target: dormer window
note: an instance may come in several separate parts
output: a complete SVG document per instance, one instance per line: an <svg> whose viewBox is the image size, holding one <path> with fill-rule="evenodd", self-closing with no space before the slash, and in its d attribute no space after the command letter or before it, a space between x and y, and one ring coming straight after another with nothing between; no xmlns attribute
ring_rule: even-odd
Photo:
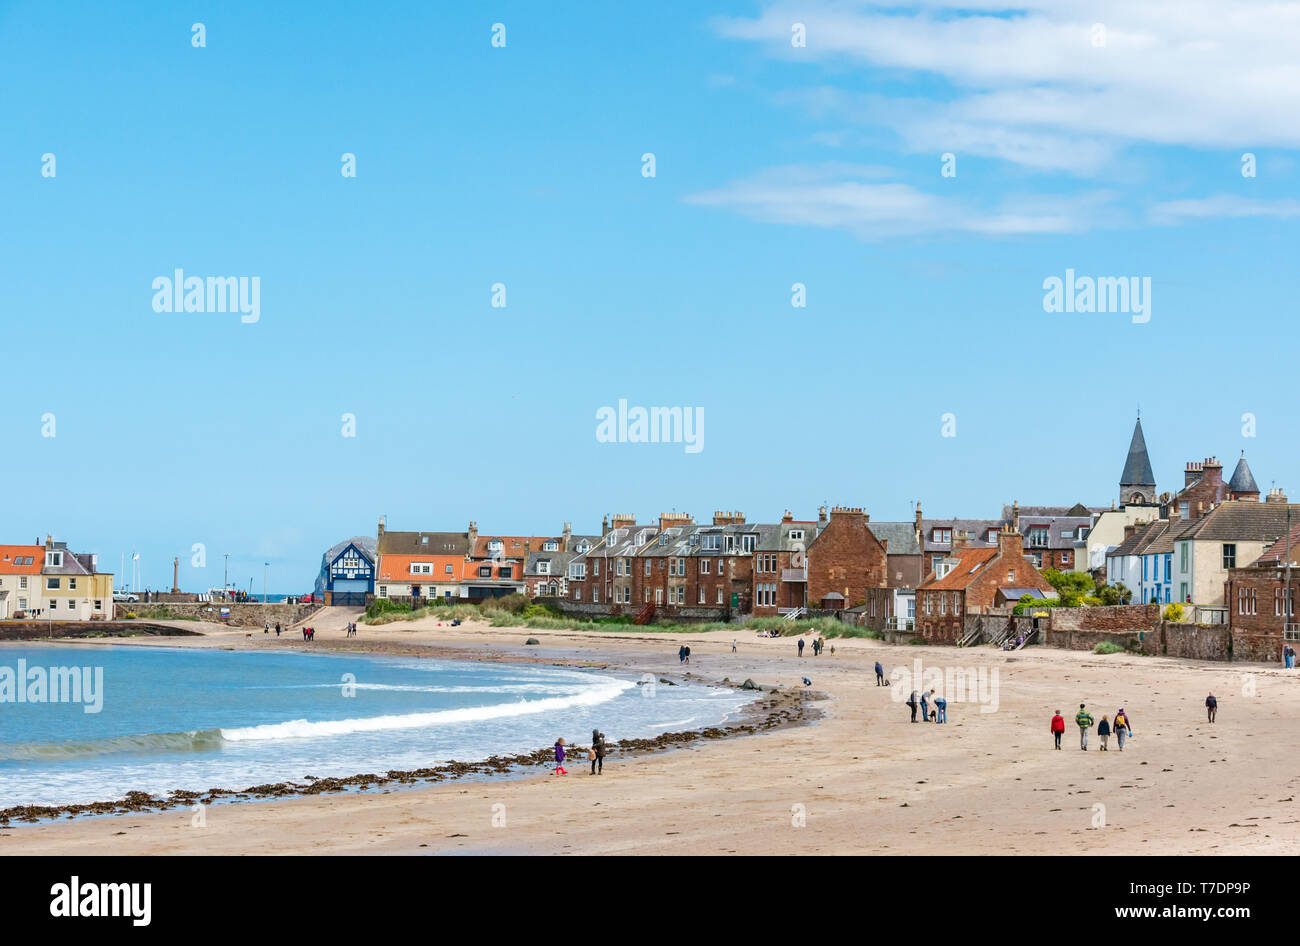
<svg viewBox="0 0 1300 946"><path fill-rule="evenodd" d="M587 541L583 541L578 544L576 551L580 554L587 553L590 549L590 545Z"/></svg>
<svg viewBox="0 0 1300 946"><path fill-rule="evenodd" d="M500 552L503 548L503 544L501 540L497 539L492 539L489 543L488 547L490 552Z"/></svg>
<svg viewBox="0 0 1300 946"><path fill-rule="evenodd" d="M987 533L986 540L989 544L996 544L997 542L998 531L995 529L989 529Z"/></svg>
<svg viewBox="0 0 1300 946"><path fill-rule="evenodd" d="M804 538L804 530L791 530L789 533L789 539L792 541L802 541Z"/></svg>
<svg viewBox="0 0 1300 946"><path fill-rule="evenodd" d="M950 544L952 536L952 529L946 529L932 528L931 538L932 542L939 544Z"/></svg>
<svg viewBox="0 0 1300 946"><path fill-rule="evenodd" d="M47 555L47 564L52 567L62 567L63 563L63 555L62 551L51 551L46 553Z"/></svg>
<svg viewBox="0 0 1300 946"><path fill-rule="evenodd" d="M558 542L551 540L547 540L543 546L543 551L552 552L558 551Z"/></svg>

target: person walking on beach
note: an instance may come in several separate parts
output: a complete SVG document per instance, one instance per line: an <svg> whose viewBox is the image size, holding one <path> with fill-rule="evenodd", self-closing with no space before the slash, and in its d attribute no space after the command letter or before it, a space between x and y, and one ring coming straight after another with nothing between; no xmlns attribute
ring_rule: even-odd
<svg viewBox="0 0 1300 946"><path fill-rule="evenodd" d="M1205 705L1207 709L1208 722L1212 724L1215 722L1217 711L1217 699L1212 692L1207 697L1205 701Z"/></svg>
<svg viewBox="0 0 1300 946"><path fill-rule="evenodd" d="M1099 751L1108 751L1108 740L1111 733L1111 727L1107 717L1104 715L1098 724L1097 731L1099 737L1100 743Z"/></svg>
<svg viewBox="0 0 1300 946"><path fill-rule="evenodd" d="M929 722L928 692L922 690L920 697L920 704L922 720L924 722Z"/></svg>
<svg viewBox="0 0 1300 946"><path fill-rule="evenodd" d="M936 695L933 688L930 692L936 711L936 723L946 723L946 698Z"/></svg>
<svg viewBox="0 0 1300 946"><path fill-rule="evenodd" d="M594 728L592 736L592 746L588 756L591 761L591 775L603 774L603 759L605 755L605 735Z"/></svg>
<svg viewBox="0 0 1300 946"><path fill-rule="evenodd" d="M1126 739L1132 735L1132 730L1131 723L1122 706L1116 713L1112 727L1117 739L1119 750L1123 751L1124 746Z"/></svg>
<svg viewBox="0 0 1300 946"><path fill-rule="evenodd" d="M737 643L735 639L731 643L731 651L733 654L737 653Z"/></svg>
<svg viewBox="0 0 1300 946"><path fill-rule="evenodd" d="M553 774L564 775L567 773L563 766L565 758L565 741L561 736L554 745L556 767Z"/></svg>
<svg viewBox="0 0 1300 946"><path fill-rule="evenodd" d="M684 646L684 655L685 663L689 665L691 654L691 650L689 646Z"/></svg>
<svg viewBox="0 0 1300 946"><path fill-rule="evenodd" d="M797 643L798 656L802 658L805 645L805 643L801 636Z"/></svg>
<svg viewBox="0 0 1300 946"><path fill-rule="evenodd" d="M1080 749L1086 751L1087 749L1087 743L1089 731L1092 726L1094 721L1092 716L1086 709L1085 704L1081 703L1075 720L1080 730Z"/></svg>
<svg viewBox="0 0 1300 946"><path fill-rule="evenodd" d="M269 634L270 629L270 625L269 620L264 622L264 634Z"/></svg>
<svg viewBox="0 0 1300 946"><path fill-rule="evenodd" d="M917 691L913 690L908 698L907 703L911 710L911 722L915 723L917 720L918 696Z"/></svg>
<svg viewBox="0 0 1300 946"><path fill-rule="evenodd" d="M679 663L684 663L686 658L686 650L685 645L680 645L678 654L679 658Z"/></svg>
<svg viewBox="0 0 1300 946"><path fill-rule="evenodd" d="M1065 722L1059 708L1051 720L1051 732L1054 738L1054 747L1057 751L1061 749L1061 741L1065 728Z"/></svg>
<svg viewBox="0 0 1300 946"><path fill-rule="evenodd" d="M878 660L875 664L876 685L880 686L884 685L884 681L883 666Z"/></svg>
<svg viewBox="0 0 1300 946"><path fill-rule="evenodd" d="M281 636L281 627L280 622L277 621L275 627L275 631L277 638Z"/></svg>

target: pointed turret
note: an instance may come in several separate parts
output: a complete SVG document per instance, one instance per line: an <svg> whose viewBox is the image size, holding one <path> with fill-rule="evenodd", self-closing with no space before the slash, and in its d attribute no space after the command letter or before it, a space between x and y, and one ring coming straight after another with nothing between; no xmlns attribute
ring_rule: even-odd
<svg viewBox="0 0 1300 946"><path fill-rule="evenodd" d="M1259 489L1244 456L1244 450L1228 485L1229 499L1259 500Z"/></svg>
<svg viewBox="0 0 1300 946"><path fill-rule="evenodd" d="M1139 416L1136 422L1120 482L1121 500L1122 504L1154 504L1156 500L1155 480L1146 445Z"/></svg>

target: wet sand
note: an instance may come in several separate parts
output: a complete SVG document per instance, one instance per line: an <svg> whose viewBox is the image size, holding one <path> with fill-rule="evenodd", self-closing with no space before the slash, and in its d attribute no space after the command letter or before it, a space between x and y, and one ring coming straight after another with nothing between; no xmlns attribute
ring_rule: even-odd
<svg viewBox="0 0 1300 946"><path fill-rule="evenodd" d="M342 650L603 665L625 671L717 681L746 679L788 690L810 676L823 717L812 723L732 738L697 740L673 751L609 757L602 776L590 776L582 759L564 777L538 773L490 781L451 781L383 793L320 794L206 808L204 827L193 827L190 808L0 828L2 854L549 853L752 854L923 853L1136 854L1300 854L1300 767L1294 763L1300 742L1300 676L1274 666L1201 662L1032 648L1021 652L882 644L871 640L835 640L836 655L797 657L794 638L759 639L754 631L666 634L493 628L475 621L453 629L429 619L361 628L356 639L344 638L345 613L331 608L315 618L316 642L189 622L178 624L205 637L77 641L69 644ZM879 659L889 673L922 667L984 673L985 704L949 701L947 725L910 723L903 687L876 687L872 665ZM1136 732L1124 751L1099 752L1095 731L1083 753L1071 718L1082 700L1098 719L1124 705ZM1058 707L1068 719L1063 750L1053 751L1048 720ZM1202 702L1211 689L1221 701L1217 724L1207 724ZM675 653L682 642L693 648L690 668L680 667Z"/></svg>

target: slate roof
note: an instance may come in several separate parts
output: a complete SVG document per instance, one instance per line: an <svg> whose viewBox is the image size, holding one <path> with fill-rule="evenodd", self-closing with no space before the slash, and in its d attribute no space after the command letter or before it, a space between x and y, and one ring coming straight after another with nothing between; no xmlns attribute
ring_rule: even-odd
<svg viewBox="0 0 1300 946"><path fill-rule="evenodd" d="M990 530L999 531L1004 523L1000 520L968 519L957 519L922 519L922 545L925 552L944 552L950 549L951 543L933 541L931 537L933 528L951 529L953 541L962 538L964 533L968 534L971 547L994 548L997 544L987 542L987 535Z"/></svg>
<svg viewBox="0 0 1300 946"><path fill-rule="evenodd" d="M1193 520L1183 537L1204 541L1239 541L1259 540L1270 542L1287 533L1288 527L1300 520L1300 505L1284 503L1263 503L1251 500L1236 500L1221 503L1199 520Z"/></svg>
<svg viewBox="0 0 1300 946"><path fill-rule="evenodd" d="M353 545L357 547L373 566L377 558L377 539L372 536L354 536L333 545L327 552L324 560L326 565L335 561L348 545Z"/></svg>
<svg viewBox="0 0 1300 946"><path fill-rule="evenodd" d="M1238 462L1228 485L1229 491L1244 493L1259 493L1259 489L1243 453Z"/></svg>
<svg viewBox="0 0 1300 946"><path fill-rule="evenodd" d="M799 544L806 550L821 531L818 521L796 521L775 523L773 528L765 534L761 534L755 551L789 551ZM790 539L791 530L803 532L803 539Z"/></svg>
<svg viewBox="0 0 1300 946"><path fill-rule="evenodd" d="M387 531L378 539L377 548L378 554L449 554L468 555L471 550L471 543L467 533L445 532L401 532Z"/></svg>
<svg viewBox="0 0 1300 946"><path fill-rule="evenodd" d="M1135 532L1107 553L1107 557L1122 557L1140 555L1147 546L1154 541L1170 526L1167 520L1157 520L1152 522L1139 524Z"/></svg>
<svg viewBox="0 0 1300 946"><path fill-rule="evenodd" d="M922 550L916 534L916 527L914 521L906 522L867 522L868 527L875 537L883 543L888 541L888 555L920 555Z"/></svg>
<svg viewBox="0 0 1300 946"><path fill-rule="evenodd" d="M1022 511L1019 522L1021 534L1028 539L1030 530L1036 527L1048 529L1048 545L1026 545L1031 549L1043 549L1056 550L1071 549L1083 543L1076 536L1079 527L1091 527L1092 520L1090 515L1078 516L1026 516Z"/></svg>
<svg viewBox="0 0 1300 946"><path fill-rule="evenodd" d="M1090 517L1094 513L1109 511L1110 507L1092 507L1079 503L1069 506L1020 506L1018 510L1022 520L1026 517ZM1015 506L1003 504L1002 513L1004 523L1011 523L1015 512Z"/></svg>
<svg viewBox="0 0 1300 946"><path fill-rule="evenodd" d="M1139 418L1136 422L1127 457L1120 480L1120 485L1144 485L1155 486L1155 480Z"/></svg>
<svg viewBox="0 0 1300 946"><path fill-rule="evenodd" d="M1265 550L1252 566L1262 567L1286 565L1288 548L1290 562L1294 565L1300 562L1300 522L1293 513L1293 520L1295 524L1291 530L1289 539L1285 536L1279 538L1272 546Z"/></svg>

